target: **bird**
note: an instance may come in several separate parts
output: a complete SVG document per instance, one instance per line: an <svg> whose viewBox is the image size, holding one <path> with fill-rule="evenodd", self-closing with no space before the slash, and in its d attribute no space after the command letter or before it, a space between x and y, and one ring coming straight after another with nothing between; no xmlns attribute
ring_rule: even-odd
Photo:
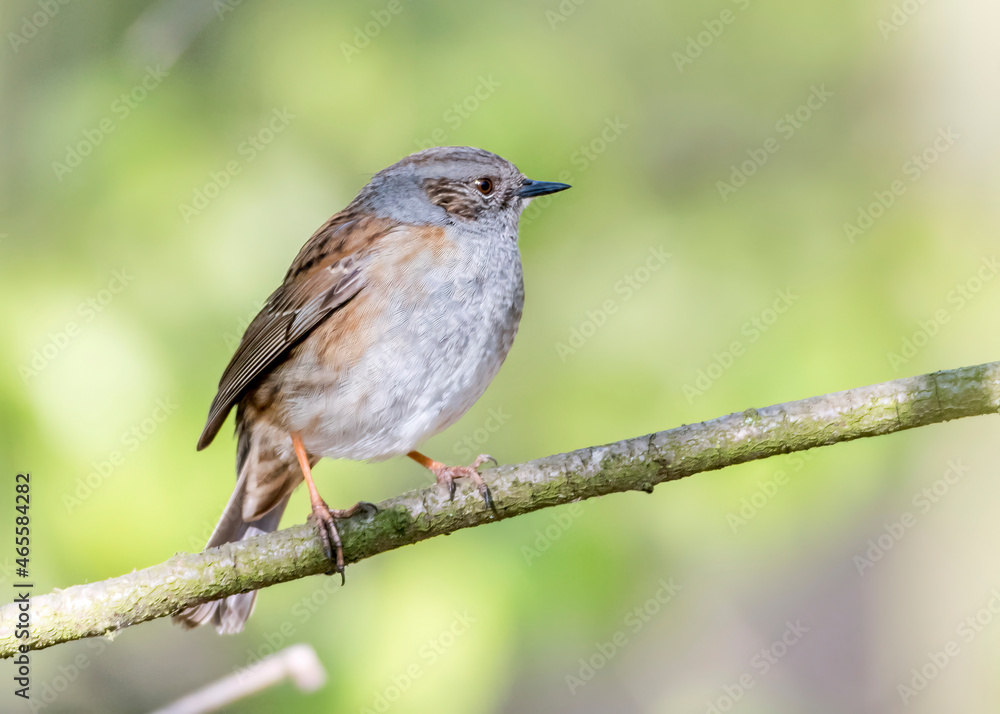
<svg viewBox="0 0 1000 714"><path fill-rule="evenodd" d="M473 481L488 507L495 509L491 493L477 470L493 457L483 454L466 466L448 466L416 451L424 441L455 423L485 392L510 351L523 310L524 286L518 241L520 216L532 199L571 188L564 183L528 179L514 164L489 151L472 147L444 146L421 150L376 173L347 206L324 223L301 248L282 281L247 328L223 375L196 448L201 451L213 441L231 410L235 410L237 484L206 548L275 531L293 490L304 480L309 493L311 513L333 573L344 575L344 557L336 521L376 508L365 501L343 510L330 509L315 486L311 470L321 458L375 462L405 455L429 470L453 500L457 478ZM220 634L240 633L254 608L256 590L190 606L174 615L174 622L188 629L211 622Z"/></svg>

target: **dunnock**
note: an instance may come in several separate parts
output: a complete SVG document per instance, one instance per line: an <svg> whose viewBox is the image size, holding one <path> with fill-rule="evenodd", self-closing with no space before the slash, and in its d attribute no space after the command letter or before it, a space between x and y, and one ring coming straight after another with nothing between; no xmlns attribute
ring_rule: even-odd
<svg viewBox="0 0 1000 714"><path fill-rule="evenodd" d="M437 147L418 152L377 173L349 205L326 222L299 251L283 281L248 328L222 377L197 449L211 443L231 409L236 406L238 483L206 548L276 530L291 493L304 478L309 491L313 517L335 570L343 576L344 558L335 522L373 505L360 503L346 510L330 510L317 491L310 469L322 457L377 461L404 454L429 469L454 498L455 478L469 478L477 485L488 506L493 508L491 494L476 469L492 457L480 456L471 466L449 467L414 451L422 442L454 423L479 399L496 374L511 347L522 312L523 282L517 239L520 214L531 198L570 188L565 184L529 180L510 162L487 151L466 147ZM189 607L173 618L188 628L211 621L220 633L238 633L253 610L255 591Z"/></svg>

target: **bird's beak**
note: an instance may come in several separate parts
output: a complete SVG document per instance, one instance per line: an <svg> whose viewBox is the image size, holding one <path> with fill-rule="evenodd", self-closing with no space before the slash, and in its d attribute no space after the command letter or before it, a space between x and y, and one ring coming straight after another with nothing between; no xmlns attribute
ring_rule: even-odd
<svg viewBox="0 0 1000 714"><path fill-rule="evenodd" d="M565 183L538 181L529 179L525 179L520 189L518 190L516 195L523 198L530 198L552 194L572 187Z"/></svg>

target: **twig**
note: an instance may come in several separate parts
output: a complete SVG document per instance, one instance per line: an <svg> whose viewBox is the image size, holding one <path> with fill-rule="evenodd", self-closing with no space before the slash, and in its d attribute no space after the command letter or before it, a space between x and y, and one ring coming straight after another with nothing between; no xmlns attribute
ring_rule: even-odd
<svg viewBox="0 0 1000 714"><path fill-rule="evenodd" d="M220 709L255 693L276 685L290 677L300 691L309 692L317 690L325 683L326 673L313 648L306 644L298 644L289 647L248 667L212 683L152 713L155 714L202 714Z"/></svg>

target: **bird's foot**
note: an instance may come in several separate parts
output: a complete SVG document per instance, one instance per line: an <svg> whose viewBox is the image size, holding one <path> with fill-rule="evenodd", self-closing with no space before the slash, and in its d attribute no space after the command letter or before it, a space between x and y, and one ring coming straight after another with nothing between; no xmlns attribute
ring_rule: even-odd
<svg viewBox="0 0 1000 714"><path fill-rule="evenodd" d="M450 500L454 500L456 488L456 479L463 478L469 478L477 487L487 507L496 512L495 504L490 490L478 472L478 468L485 463L490 462L497 466L497 460L492 456L480 454L470 466L447 466L438 462L433 462L428 467L435 476L437 483L447 488Z"/></svg>
<svg viewBox="0 0 1000 714"><path fill-rule="evenodd" d="M334 568L326 574L340 573L343 585L346 581L344 555L340 536L335 521L348 518L362 511L370 517L377 513L377 506L368 502L360 501L350 508L339 510L330 509L321 498L312 502L312 512L308 518L316 523L323 549L327 559L334 563Z"/></svg>

